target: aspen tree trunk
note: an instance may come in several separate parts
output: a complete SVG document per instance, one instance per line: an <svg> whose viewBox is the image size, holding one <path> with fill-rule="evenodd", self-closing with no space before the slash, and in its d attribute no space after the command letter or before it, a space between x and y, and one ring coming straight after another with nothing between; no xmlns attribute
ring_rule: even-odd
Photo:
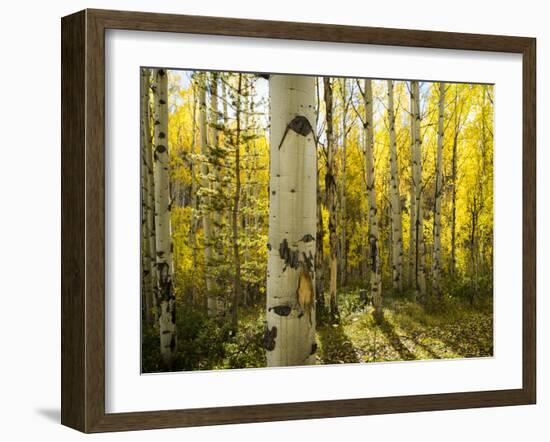
<svg viewBox="0 0 550 442"><path fill-rule="evenodd" d="M348 272L347 251L346 210L347 210L346 203L347 155L347 96L346 79L342 79L342 160L342 168L340 202L341 235L340 242L340 247L341 277L342 285L346 284L347 272Z"/></svg>
<svg viewBox="0 0 550 442"><path fill-rule="evenodd" d="M159 312L157 306L158 302L156 298L157 297L158 277L156 270L156 257L157 255L155 217L155 187L154 166L153 157L152 132L150 126L151 122L152 110L149 91L152 89L149 83L147 101L147 132L149 135L149 146L146 152L146 162L148 173L148 178L147 182L148 188L148 200L147 204L149 208L147 216L147 222L149 233L150 262L151 272L152 298L154 310L154 321L158 321ZM152 77L151 70L148 70L149 74L148 78L151 83Z"/></svg>
<svg viewBox="0 0 550 442"><path fill-rule="evenodd" d="M150 69L142 69L141 76L141 92L142 96L141 105L142 116L141 127L142 165L141 163L142 193L142 206L143 210L142 229L142 268L143 282L142 288L144 296L145 319L147 324L151 325L154 319L153 314L155 301L156 283L156 274L155 259L156 253L154 219L154 198L152 152L152 146L150 122L150 105L149 101L150 89Z"/></svg>
<svg viewBox="0 0 550 442"><path fill-rule="evenodd" d="M417 80L411 83L411 99L413 110L413 130L414 134L413 169L412 173L415 204L414 203L415 215L415 224L414 228L415 242L415 274L416 290L423 301L426 291L425 274L425 254L423 224L423 206L422 183L422 165L420 125L421 121L420 110L420 103L419 84Z"/></svg>
<svg viewBox="0 0 550 442"><path fill-rule="evenodd" d="M330 313L333 318L339 315L338 307L337 284L337 259L338 247L337 224L337 210L336 206L337 202L336 169L335 161L336 159L336 143L334 142L333 125L333 93L331 81L330 77L325 77L323 82L324 86L324 98L326 109L325 115L326 121L327 157L325 181L326 200L329 216L329 223L328 227L329 237L330 258L329 263L329 287Z"/></svg>
<svg viewBox="0 0 550 442"><path fill-rule="evenodd" d="M400 184L396 141L395 126L394 95L394 82L388 79L387 83L389 128L390 142L390 179L392 234L392 281L394 289L401 291L403 287L403 251L402 230L401 207Z"/></svg>
<svg viewBox="0 0 550 442"><path fill-rule="evenodd" d="M234 288L232 308L232 328L236 332L238 324L238 304L241 297L241 270L240 259L239 242L238 238L239 232L238 220L241 186L240 171L240 153L241 131L241 110L242 74L238 74L238 83L236 101L236 125L235 148L235 189L232 214L232 224L234 264Z"/></svg>
<svg viewBox="0 0 550 442"><path fill-rule="evenodd" d="M156 265L158 285L157 299L159 314L160 344L161 356L166 367L171 368L173 356L176 349L176 320L175 297L173 287L173 270L170 216L171 212L168 139L168 107L167 84L167 72L161 68L155 71L156 78L155 87L154 144L155 219L156 245Z"/></svg>
<svg viewBox="0 0 550 442"><path fill-rule="evenodd" d="M314 365L317 345L315 341L315 255L317 155L313 132L315 101L315 77L271 75L269 81L271 116L270 145L270 199L269 222L266 325L264 343L267 354L267 366Z"/></svg>
<svg viewBox="0 0 550 442"><path fill-rule="evenodd" d="M148 241L148 234L146 220L148 208L147 207L147 171L145 165L145 156L146 152L145 139L145 134L143 126L145 118L144 111L142 106L140 142L141 150L141 165L140 169L141 197L141 284L141 307L145 324L150 325L152 321L151 308L151 296L149 292L151 279L150 263L150 249ZM142 92L143 90L143 71L142 73Z"/></svg>
<svg viewBox="0 0 550 442"><path fill-rule="evenodd" d="M364 142L367 190L368 208L368 219L369 231L368 240L370 251L370 265L371 275L370 282L374 311L374 316L376 320L380 321L383 315L382 306L382 288L378 225L377 215L376 186L374 162L374 140L372 80L364 80L365 132Z"/></svg>
<svg viewBox="0 0 550 442"><path fill-rule="evenodd" d="M252 187L254 168L254 155L251 151L250 141L252 132L251 127L251 123L253 108L252 101L253 103L252 92L252 80L244 78L242 88L243 94L244 124L242 129L245 157L243 164L243 168L245 172L245 182L241 185L244 189L241 203L242 207L251 210L252 204ZM251 238L254 234L251 229L253 222L253 216L249 212L248 214L242 213L240 222L243 227L243 234L246 239ZM243 258L242 263L244 268L248 267L251 261L250 253L251 247L247 243L243 244ZM242 302L246 307L249 303L250 282L246 281L242 290Z"/></svg>
<svg viewBox="0 0 550 442"><path fill-rule="evenodd" d="M322 194L320 186L319 168L317 166L316 191L317 204L316 213L316 244L315 267L315 280L316 284L315 288L316 296L316 307L318 315L318 321L322 321L324 318L320 317L326 313L325 307L324 286L324 250L323 246L324 232L322 213ZM318 158L317 165L320 162Z"/></svg>
<svg viewBox="0 0 550 442"><path fill-rule="evenodd" d="M317 224L316 231L316 244L315 267L315 284L317 321L320 323L326 311L325 307L324 278L325 263L324 262L324 230L322 212L322 195L320 183L320 175L321 153L319 150L317 161L316 193L317 199L316 220ZM315 82L317 101L316 99L315 118L315 129L318 126L320 106L319 89L319 78L316 77Z"/></svg>
<svg viewBox="0 0 550 442"><path fill-rule="evenodd" d="M413 174L414 176L415 135L415 124L414 99L411 91L410 98L410 137L411 143L410 147L411 165L410 179L409 208L409 239L408 262L408 283L409 287L416 287L416 213L417 215L416 206L415 190Z"/></svg>
<svg viewBox="0 0 550 442"><path fill-rule="evenodd" d="M192 91L193 90L192 130L191 159L191 209L192 209L189 233L189 242L192 248L192 264L194 269L196 269L198 264L197 249L197 239L196 235L197 227L197 213L198 209L197 198L197 191L198 189L197 182L196 159L195 159L197 139L197 120L196 116L197 104L197 88L195 83L193 83ZM196 286L194 286L193 300L196 301Z"/></svg>
<svg viewBox="0 0 550 442"><path fill-rule="evenodd" d="M434 226L433 230L434 240L434 246L432 264L433 292L439 298L441 298L441 208L442 180L442 163L444 135L445 90L445 83L439 83L439 107L438 130L435 179L434 217Z"/></svg>
<svg viewBox="0 0 550 442"><path fill-rule="evenodd" d="M220 141L219 143L220 133L220 115L218 103L218 88L219 74L216 72L211 72L209 89L210 95L210 111L208 157L211 173L213 170L213 183L211 186L214 196L210 198L210 205L211 229L210 236L212 241L213 255L213 264L212 273L216 272L215 267L220 264L220 257L223 256L222 243L219 239L219 234L222 229L222 215L218 203L221 197L221 185L222 179L221 174ZM212 317L220 317L225 315L226 305L225 299L219 286L217 286L216 294L212 294L210 302L214 304L210 310Z"/></svg>
<svg viewBox="0 0 550 442"><path fill-rule="evenodd" d="M458 104L458 90L455 84L454 114L455 113L453 145L452 150L452 166L451 179L452 183L451 204L451 258L450 273L453 278L455 276L456 266L456 192L457 170L457 153L459 129Z"/></svg>
<svg viewBox="0 0 550 442"><path fill-rule="evenodd" d="M201 72L199 83L199 117L200 139L200 145L202 157L201 166L201 205L204 242L205 279L207 303L207 312L209 317L216 317L218 314L218 287L214 276L215 268L215 253L213 241L213 228L211 214L211 205L210 166L208 162L210 157L208 142L208 134L206 108L206 74Z"/></svg>

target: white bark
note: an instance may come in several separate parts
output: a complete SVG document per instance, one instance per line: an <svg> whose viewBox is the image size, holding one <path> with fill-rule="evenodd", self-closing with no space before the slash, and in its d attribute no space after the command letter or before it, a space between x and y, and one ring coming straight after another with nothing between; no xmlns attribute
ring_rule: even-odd
<svg viewBox="0 0 550 442"><path fill-rule="evenodd" d="M213 317L217 316L218 312L218 304L217 297L218 293L216 281L214 276L215 258L215 253L213 241L213 228L211 216L211 201L210 170L209 163L210 153L208 143L208 132L206 110L206 74L201 73L199 79L199 119L200 141L200 148L202 157L201 166L201 206L203 230L204 255L205 269L205 279L208 316Z"/></svg>
<svg viewBox="0 0 550 442"><path fill-rule="evenodd" d="M315 260L317 155L313 132L306 127L312 128L315 121L315 81L314 77L298 76L271 75L269 80L271 115L270 146L270 200L269 223L266 326L264 342L267 353L267 366L309 365L315 363L315 275L314 264ZM289 127L291 121L302 121L302 135Z"/></svg>
<svg viewBox="0 0 550 442"><path fill-rule="evenodd" d="M144 297L145 320L150 326L154 319L153 313L155 304L156 272L155 268L156 252L154 221L154 190L151 133L150 124L150 105L149 101L150 89L150 69L143 69L141 73L141 164L142 194L141 193L142 207L142 273L143 277L142 286Z"/></svg>
<svg viewBox="0 0 550 442"><path fill-rule="evenodd" d="M342 164L342 171L340 193L340 223L341 227L340 248L340 262L341 260L340 270L342 285L346 284L348 268L347 263L347 228L346 224L347 210L346 189L347 175L347 133L348 129L347 112L348 108L347 87L347 81L344 77L341 81L342 105L342 156L341 160Z"/></svg>
<svg viewBox="0 0 550 442"><path fill-rule="evenodd" d="M402 290L403 282L403 253L402 230L401 207L400 182L396 141L395 126L394 93L394 82L388 79L387 83L388 105L389 132L390 138L390 180L392 227L392 275L393 289Z"/></svg>
<svg viewBox="0 0 550 442"><path fill-rule="evenodd" d="M364 142L366 173L368 208L368 219L369 231L368 240L370 251L370 269L371 273L370 286L376 318L381 320L382 314L382 288L378 225L377 215L376 186L374 162L374 140L372 80L364 80L365 132Z"/></svg>
<svg viewBox="0 0 550 442"><path fill-rule="evenodd" d="M444 136L444 123L445 101L445 83L439 83L439 106L438 129L437 150L435 172L435 191L434 214L434 245L432 265L433 291L437 296L441 296L441 204L442 182L442 163Z"/></svg>
<svg viewBox="0 0 550 442"><path fill-rule="evenodd" d="M164 363L167 367L171 367L173 355L176 348L176 324L175 297L173 287L173 267L170 217L171 211L169 165L167 73L164 69L157 69L155 73L154 154L155 209L156 257L156 265L158 285L157 298L159 313L159 320L161 355Z"/></svg>
<svg viewBox="0 0 550 442"><path fill-rule="evenodd" d="M209 141L207 151L207 157L214 179L211 187L217 200L221 198L221 161L219 151L220 145L219 140L220 132L218 128L220 125L220 116L218 98L218 92L219 74L216 72L211 72L209 89L210 97ZM219 258L223 254L221 241L218 241L218 233L221 229L222 221L222 216L221 211L217 208L215 208L211 197L209 203L210 217L212 222L209 236L212 243L212 254L213 258L210 271L214 273L214 267L220 264ZM225 313L225 299L220 290L214 292L209 292L208 307L209 316L214 317L222 317Z"/></svg>
<svg viewBox="0 0 550 442"><path fill-rule="evenodd" d="M425 247L424 242L423 219L422 161L421 148L421 130L420 102L419 85L418 81L411 81L411 93L413 137L412 178L414 193L414 197L415 223L414 227L415 247L415 274L416 290L420 297L424 298L426 292L425 273Z"/></svg>

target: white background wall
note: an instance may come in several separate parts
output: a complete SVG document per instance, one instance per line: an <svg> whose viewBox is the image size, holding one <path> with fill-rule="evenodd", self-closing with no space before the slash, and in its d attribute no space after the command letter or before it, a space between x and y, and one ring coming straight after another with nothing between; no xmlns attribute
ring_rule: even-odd
<svg viewBox="0 0 550 442"><path fill-rule="evenodd" d="M543 78L549 78L550 48L549 14L543 1L525 0L521 2L465 0L446 2L434 0L397 0L376 2L343 0L322 3L318 0L247 1L243 0L175 1L56 0L46 1L13 0L2 4L0 23L0 76L1 80L0 133L0 225L2 234L0 261L0 437L6 441L43 439L61 441L83 440L85 436L59 425L60 389L60 23L60 17L86 7L345 24L533 36L538 38L538 273L538 336L539 372L538 405L531 406L273 423L96 435L95 440L147 440L160 436L168 440L273 440L306 438L324 442L346 437L390 441L406 441L520 440L539 441L548 440L550 425L549 344L550 326L542 315L550 306L544 295L550 282L545 268L550 254L550 237L543 227L549 218L550 203L542 201L550 183L542 170L550 168L550 158L542 149L550 140L544 123L550 119L550 88Z"/></svg>

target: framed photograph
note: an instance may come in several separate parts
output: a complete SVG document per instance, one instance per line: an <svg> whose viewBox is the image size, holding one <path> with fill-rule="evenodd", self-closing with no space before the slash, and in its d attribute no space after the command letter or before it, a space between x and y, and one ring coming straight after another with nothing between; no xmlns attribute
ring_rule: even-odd
<svg viewBox="0 0 550 442"><path fill-rule="evenodd" d="M533 38L97 10L87 10L62 18L62 423L83 433L528 404L536 401L536 156L536 44Z"/></svg>

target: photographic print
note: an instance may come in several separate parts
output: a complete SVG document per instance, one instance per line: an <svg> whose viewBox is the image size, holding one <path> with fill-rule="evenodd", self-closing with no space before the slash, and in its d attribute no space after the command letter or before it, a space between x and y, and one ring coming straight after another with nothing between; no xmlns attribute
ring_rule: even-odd
<svg viewBox="0 0 550 442"><path fill-rule="evenodd" d="M493 137L494 85L395 79L352 78L154 68L141 68L141 231L142 373L489 357L493 356Z"/></svg>

